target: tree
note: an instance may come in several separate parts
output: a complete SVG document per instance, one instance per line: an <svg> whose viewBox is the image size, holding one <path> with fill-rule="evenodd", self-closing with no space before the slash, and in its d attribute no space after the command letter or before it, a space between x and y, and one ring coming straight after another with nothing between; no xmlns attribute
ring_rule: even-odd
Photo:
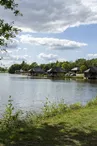
<svg viewBox="0 0 97 146"><path fill-rule="evenodd" d="M13 21L11 25L7 23L4 23L6 22L2 19L0 19L0 46L7 45L6 40L10 39L11 38L15 37L19 30L20 29L18 29L14 27L13 26L14 22ZM13 12L15 16L20 15L21 15L18 9L17 10L18 4L15 3L15 0L0 0L0 5L4 7L6 9L10 9L12 12L13 10Z"/></svg>
<svg viewBox="0 0 97 146"><path fill-rule="evenodd" d="M24 71L28 71L29 69L29 65L24 61L23 60L21 64L19 64L19 70L22 69Z"/></svg>
<svg viewBox="0 0 97 146"><path fill-rule="evenodd" d="M29 70L29 66L26 62L22 67L21 69L24 71L28 71Z"/></svg>
<svg viewBox="0 0 97 146"><path fill-rule="evenodd" d="M19 64L15 64L11 66L8 71L9 73L14 74L16 71L21 69L21 65Z"/></svg>
<svg viewBox="0 0 97 146"><path fill-rule="evenodd" d="M64 69L67 71L70 71L71 67L70 69L70 62L66 61L67 62L63 62L62 67Z"/></svg>
<svg viewBox="0 0 97 146"><path fill-rule="evenodd" d="M77 67L80 67L82 65L86 65L86 59L82 58L77 60L76 59L75 63Z"/></svg>
<svg viewBox="0 0 97 146"><path fill-rule="evenodd" d="M87 71L87 66L86 65L82 65L80 68L80 72L83 73L86 69Z"/></svg>
<svg viewBox="0 0 97 146"><path fill-rule="evenodd" d="M61 67L62 63L62 62L57 61L56 64L57 67Z"/></svg>
<svg viewBox="0 0 97 146"><path fill-rule="evenodd" d="M31 69L39 65L35 62L33 62L29 67L29 69Z"/></svg>

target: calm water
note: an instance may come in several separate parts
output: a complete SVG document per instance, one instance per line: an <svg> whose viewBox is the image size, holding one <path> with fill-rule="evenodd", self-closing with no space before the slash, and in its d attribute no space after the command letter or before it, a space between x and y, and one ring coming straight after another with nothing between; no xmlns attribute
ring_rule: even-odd
<svg viewBox="0 0 97 146"><path fill-rule="evenodd" d="M4 110L6 103L7 105L8 98L11 94L13 101L13 103L15 106L17 108L28 111L32 109L37 110L41 107L46 100L47 97L51 102L58 102L64 99L65 103L69 104L77 102L80 102L84 104L89 100L97 96L97 82L88 82L69 80L59 80L41 79L31 79L27 77L19 75L0 74L0 112Z"/></svg>

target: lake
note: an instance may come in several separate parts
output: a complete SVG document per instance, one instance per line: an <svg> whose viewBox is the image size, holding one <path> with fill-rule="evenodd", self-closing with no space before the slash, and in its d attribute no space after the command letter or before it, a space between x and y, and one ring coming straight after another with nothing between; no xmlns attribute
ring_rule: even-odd
<svg viewBox="0 0 97 146"><path fill-rule="evenodd" d="M11 75L6 73L4 74L0 73L0 84L1 82L0 89L0 112L2 112L5 108L6 103L7 105L8 98L11 94L13 101L13 105L14 103L15 108L25 110L23 111L35 110L37 111L42 107L46 100L47 97L49 101L54 102L58 102L62 101L63 98L66 104L70 104L78 102L80 102L83 104L84 104L91 99L96 97L97 93L97 82L89 82L70 80L60 80L42 79L32 79L29 77L24 76L20 75Z"/></svg>

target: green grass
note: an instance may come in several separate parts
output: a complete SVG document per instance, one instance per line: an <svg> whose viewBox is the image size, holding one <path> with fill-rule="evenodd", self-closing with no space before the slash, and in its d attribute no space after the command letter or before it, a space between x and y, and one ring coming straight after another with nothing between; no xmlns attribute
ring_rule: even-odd
<svg viewBox="0 0 97 146"><path fill-rule="evenodd" d="M97 98L88 103L84 107L79 103L72 105L68 106L63 104L62 102L59 104L52 104L47 101L45 105L41 114L29 114L24 118L20 118L18 114L16 116L12 114L13 108L11 104L8 104L11 106L7 106L7 111L6 109L5 117L1 120L0 137L0 142L3 144L10 146L97 146Z"/></svg>

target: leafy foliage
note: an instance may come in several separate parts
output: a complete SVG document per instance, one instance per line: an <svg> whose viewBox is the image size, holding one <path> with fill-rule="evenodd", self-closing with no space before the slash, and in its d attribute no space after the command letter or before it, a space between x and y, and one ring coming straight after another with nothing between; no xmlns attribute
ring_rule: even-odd
<svg viewBox="0 0 97 146"><path fill-rule="evenodd" d="M76 103L71 105L67 105L63 102L65 101L63 100L59 103L50 103L52 102L48 101L48 98L46 98L46 101L43 108L43 117L52 117L57 115L60 114L64 113L69 112L72 110L75 110L83 108L82 107L81 103Z"/></svg>
<svg viewBox="0 0 97 146"><path fill-rule="evenodd" d="M15 114L14 111L14 107L12 103L13 101L11 98L11 96L9 96L8 104L6 105L6 109L4 115L3 116L2 123L1 121L2 128L9 130L11 130L13 127L14 129L14 127L16 123L19 119L20 111L16 112Z"/></svg>
<svg viewBox="0 0 97 146"><path fill-rule="evenodd" d="M29 67L29 69L31 69L39 65L35 62L33 62Z"/></svg>
<svg viewBox="0 0 97 146"><path fill-rule="evenodd" d="M17 71L21 70L22 69L24 71L28 71L28 70L33 68L37 66L37 64L38 63L34 62L30 65L28 64L24 61L20 64L15 64L11 66L10 65L9 72L9 73L13 74Z"/></svg>
<svg viewBox="0 0 97 146"><path fill-rule="evenodd" d="M8 101L8 105L7 103L6 108L2 118L0 121L0 132L1 130L4 134L5 133L4 141L2 140L3 143L11 145L10 144L10 143L14 137L14 132L16 132L16 130L19 126L20 122L19 118L21 113L21 111L16 111L18 112L14 113L14 107L12 103L14 101L10 98L12 97L10 96Z"/></svg>
<svg viewBox="0 0 97 146"><path fill-rule="evenodd" d="M93 99L87 103L87 106L91 106L96 105L97 107L97 97Z"/></svg>
<svg viewBox="0 0 97 146"><path fill-rule="evenodd" d="M83 73L87 68L87 66L83 64L83 65L80 66L80 72Z"/></svg>
<svg viewBox="0 0 97 146"><path fill-rule="evenodd" d="M7 72L7 69L2 67L0 67L0 72Z"/></svg>
<svg viewBox="0 0 97 146"><path fill-rule="evenodd" d="M20 30L14 27L13 26L14 22L12 22L12 24L5 23L5 21L1 19L0 20L0 46L7 45L6 40L10 39L11 38L15 37L15 35L19 32L17 31L21 31ZM14 0L0 0L0 5L4 7L6 9L10 9L12 11L14 11L12 12L16 15L14 16L21 15L18 9L17 10L18 4L16 4Z"/></svg>
<svg viewBox="0 0 97 146"><path fill-rule="evenodd" d="M15 12L13 13L16 15L20 12L16 9L18 5L19 4L16 4L14 0L0 0L0 4L2 7L3 5L5 9L10 9Z"/></svg>
<svg viewBox="0 0 97 146"><path fill-rule="evenodd" d="M9 73L14 74L16 70L20 70L21 68L22 67L18 64L16 64L12 65L9 69Z"/></svg>
<svg viewBox="0 0 97 146"><path fill-rule="evenodd" d="M50 105L46 103L46 104L43 109L43 113L44 117L52 117L57 115L58 114L62 114L60 113L64 112L68 111L68 106L66 104L62 103L56 104L57 103L50 104Z"/></svg>

